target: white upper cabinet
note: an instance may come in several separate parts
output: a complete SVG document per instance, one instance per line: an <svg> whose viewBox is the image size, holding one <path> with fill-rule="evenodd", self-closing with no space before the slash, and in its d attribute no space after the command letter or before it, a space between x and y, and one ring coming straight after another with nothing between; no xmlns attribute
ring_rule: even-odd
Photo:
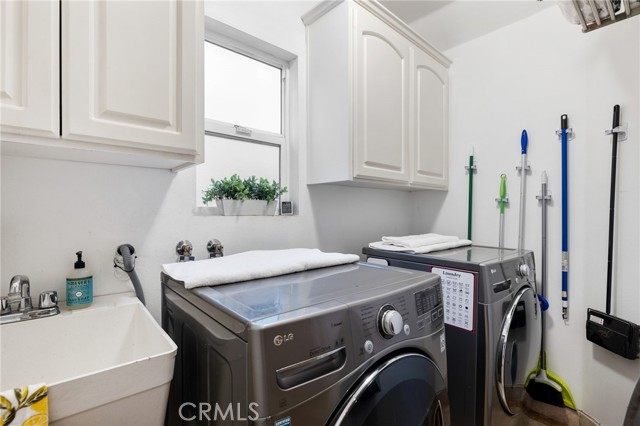
<svg viewBox="0 0 640 426"><path fill-rule="evenodd" d="M407 182L409 178L409 165L407 161L407 152L409 148L409 47L405 39L399 33L365 10L354 9L356 54L355 67L355 102L356 120L354 132L354 177L363 178L376 178L394 181Z"/></svg>
<svg viewBox="0 0 640 426"><path fill-rule="evenodd" d="M450 61L375 1L348 0L323 3L303 17L307 27L309 82L309 183L334 183L407 189L447 189L448 133L448 70Z"/></svg>
<svg viewBox="0 0 640 426"><path fill-rule="evenodd" d="M55 1L0 1L0 131L25 134L43 137L55 138L59 137L59 3Z"/></svg>
<svg viewBox="0 0 640 426"><path fill-rule="evenodd" d="M62 136L66 138L96 140L107 139L111 142L131 146L161 148L166 151L193 154L197 152L197 141L204 133L194 125L193 118L199 112L196 108L196 90L203 90L194 84L198 80L195 64L202 63L198 57L204 38L197 39L198 32L194 30L196 1L75 1L63 2L63 29L62 72L63 104Z"/></svg>
<svg viewBox="0 0 640 426"><path fill-rule="evenodd" d="M423 50L417 48L413 50L412 69L414 104L412 109L414 113L413 128L415 145L411 173L411 183L416 186L421 185L426 187L447 189L448 183L448 74L446 69Z"/></svg>
<svg viewBox="0 0 640 426"><path fill-rule="evenodd" d="M202 2L173 0L133 1L108 0L104 1L72 1L50 2L50 15L40 20L52 21L55 43L40 36L39 44L47 46L49 56L55 57L50 66L33 74L20 70L14 71L25 80L26 93L40 92L40 87L55 93L55 108L50 109L55 125L50 135L59 138L53 142L24 136L34 134L31 121L45 121L44 112L24 110L28 124L17 128L12 117L2 117L2 140L11 142L3 152L78 160L168 168L175 168L199 162L204 136L203 93L203 66L204 16ZM22 62L37 66L42 55L29 51ZM2 2L3 7L7 3L15 10L43 2ZM14 17L3 17L11 29L17 25ZM40 35L46 29L29 27L25 31ZM32 19L30 10L23 15L23 19ZM3 114L5 109L5 97L3 92Z"/></svg>

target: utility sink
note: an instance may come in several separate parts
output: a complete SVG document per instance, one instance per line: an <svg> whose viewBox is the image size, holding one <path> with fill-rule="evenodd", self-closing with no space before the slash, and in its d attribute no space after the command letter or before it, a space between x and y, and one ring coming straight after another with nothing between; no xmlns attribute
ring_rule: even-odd
<svg viewBox="0 0 640 426"><path fill-rule="evenodd" d="M177 347L136 297L128 293L96 297L91 307L72 311L61 305L61 314L51 317L0 325L0 391L43 382L49 387L49 422L58 425L163 425L169 388L172 377Z"/></svg>

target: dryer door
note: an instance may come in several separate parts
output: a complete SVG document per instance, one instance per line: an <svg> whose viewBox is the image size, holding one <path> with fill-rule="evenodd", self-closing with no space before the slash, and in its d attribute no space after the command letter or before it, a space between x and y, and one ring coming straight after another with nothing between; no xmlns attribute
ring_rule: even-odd
<svg viewBox="0 0 640 426"><path fill-rule="evenodd" d="M367 373L347 396L328 424L332 426L400 425L407 426L438 426L449 425L449 404L444 380L436 365L426 356L416 353L408 353L394 356Z"/></svg>
<svg viewBox="0 0 640 426"><path fill-rule="evenodd" d="M523 399L526 393L525 386L530 375L537 371L540 352L541 338L541 316L535 291L531 286L525 285L517 291L504 317L498 343L496 362L496 375L495 379L499 401L505 412L511 415L518 414L521 410Z"/></svg>

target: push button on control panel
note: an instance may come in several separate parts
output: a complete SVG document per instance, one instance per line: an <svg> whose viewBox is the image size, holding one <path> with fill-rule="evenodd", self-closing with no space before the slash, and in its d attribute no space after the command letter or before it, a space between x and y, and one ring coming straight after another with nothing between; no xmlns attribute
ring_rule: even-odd
<svg viewBox="0 0 640 426"><path fill-rule="evenodd" d="M373 342L371 340L367 340L364 344L364 349L367 354L371 354L373 352L374 348Z"/></svg>

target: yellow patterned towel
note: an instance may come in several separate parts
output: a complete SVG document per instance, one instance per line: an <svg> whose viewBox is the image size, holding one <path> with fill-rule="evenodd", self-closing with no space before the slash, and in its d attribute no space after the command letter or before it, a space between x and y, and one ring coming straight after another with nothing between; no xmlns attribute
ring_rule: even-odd
<svg viewBox="0 0 640 426"><path fill-rule="evenodd" d="M0 419L3 426L48 426L48 400L47 395L48 393L46 384L37 384L0 392Z"/></svg>

